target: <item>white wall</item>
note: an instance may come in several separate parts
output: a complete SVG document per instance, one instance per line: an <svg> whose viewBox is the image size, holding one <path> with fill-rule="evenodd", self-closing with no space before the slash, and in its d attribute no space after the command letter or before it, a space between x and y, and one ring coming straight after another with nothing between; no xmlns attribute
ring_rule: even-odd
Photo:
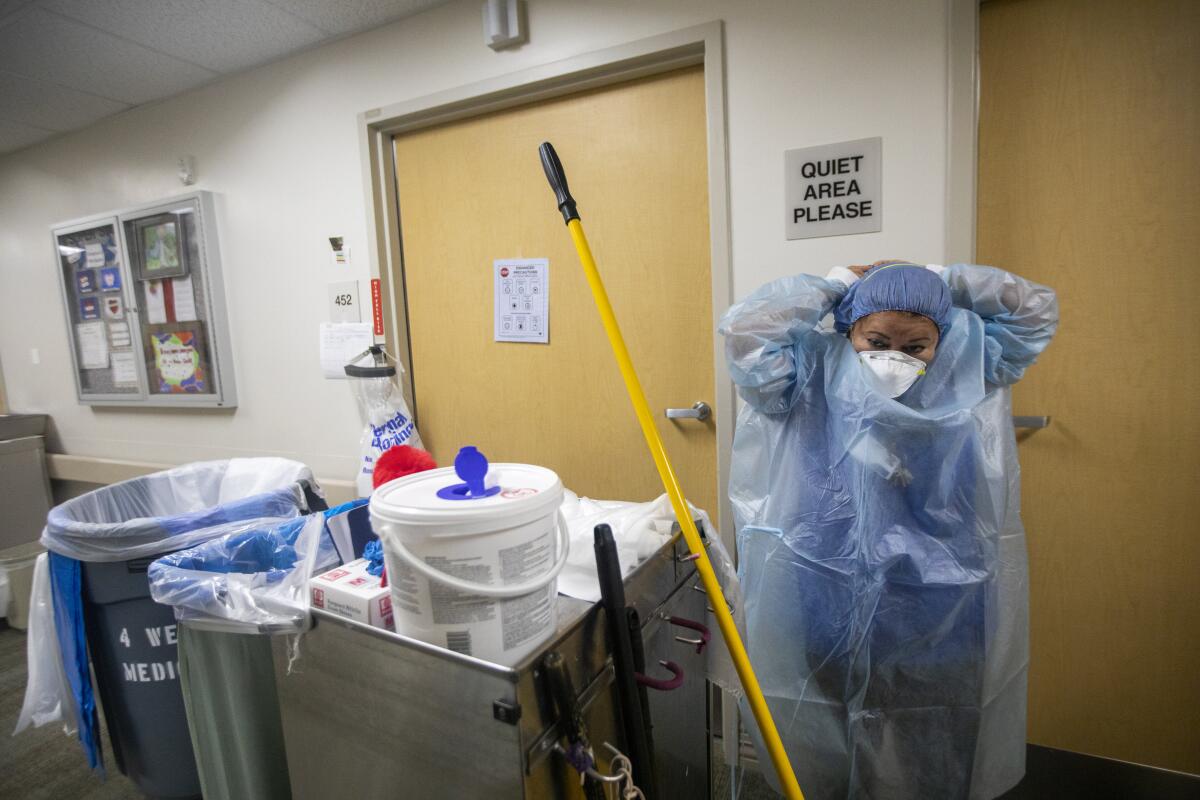
<svg viewBox="0 0 1200 800"><path fill-rule="evenodd" d="M71 454L172 463L237 455L276 454L304 460L323 478L351 478L360 426L345 382L322 380L316 361L317 323L326 317L326 282L356 276L366 299L366 223L355 115L366 110L715 19L725 20L734 292L740 296L773 277L796 271L823 272L832 263L866 263L886 256L941 262L946 232L947 7L960 0L860 0L713 2L528 0L530 44L495 54L482 43L480 0L462 0L370 32L315 49L164 102L123 113L82 131L0 158L0 361L12 410L49 412L60 436L51 444ZM85 407L76 402L49 233L52 223L180 193L174 162L184 153L196 156L198 187L219 193L221 230L240 403L236 412L189 413ZM882 233L787 242L782 227L782 153L790 147L883 136L884 228ZM326 236L344 234L356 257L350 270L331 267ZM30 347L39 348L41 364L31 364Z"/></svg>

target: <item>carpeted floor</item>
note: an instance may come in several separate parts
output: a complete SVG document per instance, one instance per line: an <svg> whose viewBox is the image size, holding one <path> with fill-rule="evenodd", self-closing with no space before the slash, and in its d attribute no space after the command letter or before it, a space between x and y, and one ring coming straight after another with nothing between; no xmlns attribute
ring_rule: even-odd
<svg viewBox="0 0 1200 800"><path fill-rule="evenodd" d="M773 790L759 773L745 769L738 770L736 776L732 776L730 769L721 763L719 753L714 760L711 783L712 789L710 796L713 800L780 800L780 795Z"/></svg>
<svg viewBox="0 0 1200 800"><path fill-rule="evenodd" d="M63 733L60 725L54 724L28 729L16 736L12 736L23 700L26 680L26 640L24 632L9 628L0 620L0 692L0 797L9 800L112 800L142 797L131 782L119 773L111 760L111 749L107 736L103 733L103 745L108 761L108 778L103 780L88 769L84 755L76 739Z"/></svg>

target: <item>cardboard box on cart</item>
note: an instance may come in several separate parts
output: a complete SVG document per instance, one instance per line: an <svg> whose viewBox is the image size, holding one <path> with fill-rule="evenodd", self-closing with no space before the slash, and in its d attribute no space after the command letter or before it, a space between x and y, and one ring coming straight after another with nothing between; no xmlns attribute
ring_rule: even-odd
<svg viewBox="0 0 1200 800"><path fill-rule="evenodd" d="M369 562L365 559L359 559L328 571L309 580L312 606L347 618L387 630L394 630L390 589L382 584L382 577L370 574L367 570Z"/></svg>

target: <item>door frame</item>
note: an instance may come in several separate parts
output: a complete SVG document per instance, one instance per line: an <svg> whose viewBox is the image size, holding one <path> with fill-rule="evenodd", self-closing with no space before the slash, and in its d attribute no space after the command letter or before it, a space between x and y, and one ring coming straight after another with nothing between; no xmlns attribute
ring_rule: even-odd
<svg viewBox="0 0 1200 800"><path fill-rule="evenodd" d="M415 418L420 415L410 369L411 356L400 232L393 139L397 135L458 120L696 65L704 66L707 140L712 327L732 301L732 271L723 23L718 20L580 55L359 113L357 120L367 209L368 255L371 278L380 280L385 346L406 368L402 386ZM714 420L716 428L718 523L731 553L734 529L731 509L725 496L736 415L736 394L725 364L723 344L715 335L712 349L714 372ZM547 186L547 214L555 213Z"/></svg>
<svg viewBox="0 0 1200 800"><path fill-rule="evenodd" d="M986 0L947 0L947 54L946 101L947 105L944 264L976 261L976 231L978 155L978 124L980 89L979 60L979 5Z"/></svg>

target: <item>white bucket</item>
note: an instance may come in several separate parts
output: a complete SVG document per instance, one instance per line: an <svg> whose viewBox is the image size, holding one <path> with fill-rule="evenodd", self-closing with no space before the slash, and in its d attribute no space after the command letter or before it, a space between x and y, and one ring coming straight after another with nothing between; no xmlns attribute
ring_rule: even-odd
<svg viewBox="0 0 1200 800"><path fill-rule="evenodd" d="M536 466L517 464L490 464L488 482L500 489L487 498L447 499L446 490L460 482L453 468L428 471L391 481L375 490L370 501L371 523L382 541L397 633L501 665L512 666L551 636L556 628L557 577L566 561L569 537L560 509L564 488L555 472Z"/></svg>

